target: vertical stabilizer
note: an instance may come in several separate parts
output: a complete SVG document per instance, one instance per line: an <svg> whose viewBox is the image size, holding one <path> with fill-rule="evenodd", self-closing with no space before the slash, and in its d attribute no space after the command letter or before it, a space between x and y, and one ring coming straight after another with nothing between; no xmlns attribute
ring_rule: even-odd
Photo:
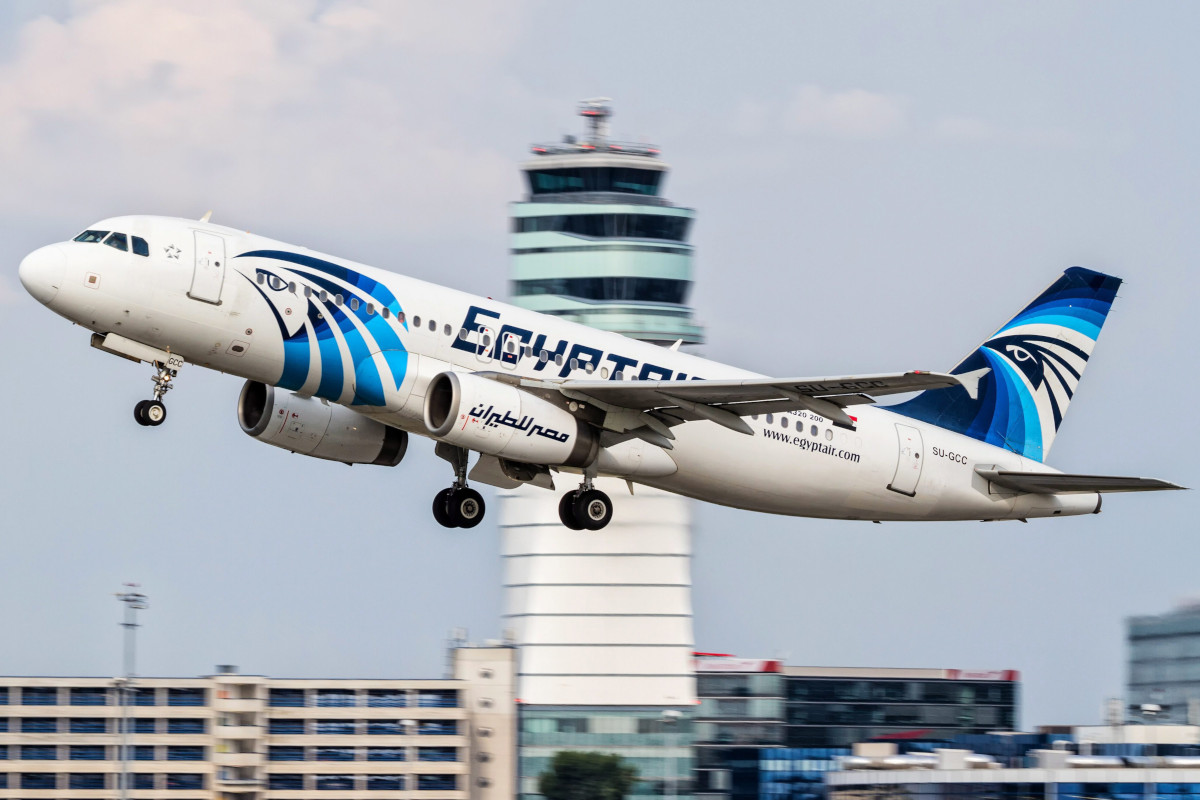
<svg viewBox="0 0 1200 800"><path fill-rule="evenodd" d="M952 370L957 376L984 370L974 399L962 387L927 391L888 410L955 431L1040 461L1047 455L1072 398L1122 280L1080 267L1071 267L1032 302Z"/></svg>

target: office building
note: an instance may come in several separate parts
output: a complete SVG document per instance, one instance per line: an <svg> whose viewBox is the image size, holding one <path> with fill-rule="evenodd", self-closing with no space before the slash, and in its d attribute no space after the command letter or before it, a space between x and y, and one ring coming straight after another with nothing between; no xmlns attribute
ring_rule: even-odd
<svg viewBox="0 0 1200 800"><path fill-rule="evenodd" d="M797 797L821 797L824 775L857 742L892 739L908 742L946 742L961 734L1014 729L1017 723L1018 674L1011 670L982 671L943 669L789 667L776 660L700 657L696 661L698 694L702 700L695 721L696 777L697 794L739 800L759 798L763 764L783 760L804 765L789 778Z"/></svg>
<svg viewBox="0 0 1200 800"><path fill-rule="evenodd" d="M1200 601L1192 601L1162 615L1130 617L1127 621L1128 666L1127 701L1137 715L1144 706L1157 706L1161 709L1152 715L1157 718L1178 722L1200 723Z"/></svg>
<svg viewBox="0 0 1200 800"><path fill-rule="evenodd" d="M69 798L83 800L118 796L124 761L132 799L175 798L182 800L304 800L308 798L440 798L444 800L508 800L514 780L515 742L514 698L515 650L510 647L464 647L454 650L454 678L429 680L280 679L241 674L231 667L202 678L136 678L130 703L123 706L110 678L0 677L0 798Z"/></svg>

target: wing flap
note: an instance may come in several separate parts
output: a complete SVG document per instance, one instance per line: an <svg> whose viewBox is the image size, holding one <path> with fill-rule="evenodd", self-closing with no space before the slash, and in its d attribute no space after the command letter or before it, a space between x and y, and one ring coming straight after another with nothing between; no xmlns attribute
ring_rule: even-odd
<svg viewBox="0 0 1200 800"><path fill-rule="evenodd" d="M1037 494L1098 493L1169 490L1178 490L1186 488L1169 482L1152 478L1013 471L976 468L978 474L996 485L1020 492Z"/></svg>
<svg viewBox="0 0 1200 800"><path fill-rule="evenodd" d="M644 410L673 406L663 395L695 403L714 406L769 401L786 401L792 403L788 408L801 409L810 407L798 398L825 399L840 405L846 405L864 402L864 397L903 393L964 385L958 377L941 373L913 371L904 373L816 378L766 378L722 380L616 381L584 380L565 380L556 386L568 396L584 396L614 406L631 409ZM760 413L755 409L728 408L735 413Z"/></svg>

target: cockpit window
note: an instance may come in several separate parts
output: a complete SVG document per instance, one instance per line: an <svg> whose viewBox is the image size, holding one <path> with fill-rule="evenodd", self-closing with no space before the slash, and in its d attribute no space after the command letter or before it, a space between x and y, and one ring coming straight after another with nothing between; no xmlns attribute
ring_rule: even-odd
<svg viewBox="0 0 1200 800"><path fill-rule="evenodd" d="M149 247L146 240L137 236L132 236L132 249L135 254L141 256L149 256Z"/></svg>
<svg viewBox="0 0 1200 800"><path fill-rule="evenodd" d="M106 245L122 251L128 251L128 245L127 236L123 233L113 232L103 241Z"/></svg>
<svg viewBox="0 0 1200 800"><path fill-rule="evenodd" d="M74 241L79 242L100 242L110 231L92 230L87 230L75 237Z"/></svg>

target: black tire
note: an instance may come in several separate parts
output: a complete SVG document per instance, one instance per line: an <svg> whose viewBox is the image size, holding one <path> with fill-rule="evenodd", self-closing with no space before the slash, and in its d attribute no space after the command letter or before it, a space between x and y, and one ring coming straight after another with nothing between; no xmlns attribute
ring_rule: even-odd
<svg viewBox="0 0 1200 800"><path fill-rule="evenodd" d="M603 492L595 489L581 492L574 502L574 517L584 529L595 531L602 529L610 522L613 514L612 500Z"/></svg>
<svg viewBox="0 0 1200 800"><path fill-rule="evenodd" d="M145 408L149 401L145 400L141 400L135 405L133 413L135 421L142 426L148 426L149 423L145 415Z"/></svg>
<svg viewBox="0 0 1200 800"><path fill-rule="evenodd" d="M486 512L486 506L480 493L470 488L464 488L452 494L448 504L450 517L456 522L458 527L466 529L476 527L483 519Z"/></svg>
<svg viewBox="0 0 1200 800"><path fill-rule="evenodd" d="M457 527L450 514L449 509L450 500L453 493L453 489L447 488L437 493L433 501L433 515L438 524L447 528L452 528Z"/></svg>
<svg viewBox="0 0 1200 800"><path fill-rule="evenodd" d="M161 401L155 400L143 401L146 402L143 413L146 420L146 424L150 426L156 426L160 425L165 421L167 413L165 406Z"/></svg>
<svg viewBox="0 0 1200 800"><path fill-rule="evenodd" d="M569 529L577 531L583 530L583 526L578 522L575 516L575 491L565 493L560 501L558 510L560 519L563 525Z"/></svg>

